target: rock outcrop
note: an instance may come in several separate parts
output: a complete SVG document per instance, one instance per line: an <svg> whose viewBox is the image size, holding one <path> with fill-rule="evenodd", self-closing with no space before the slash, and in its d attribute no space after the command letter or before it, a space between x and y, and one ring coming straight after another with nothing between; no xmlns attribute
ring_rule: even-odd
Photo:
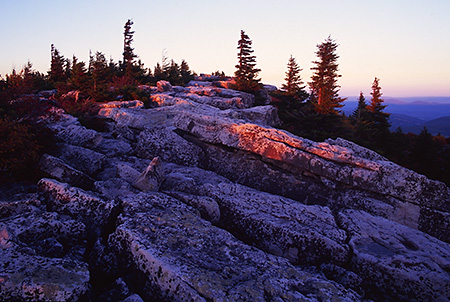
<svg viewBox="0 0 450 302"><path fill-rule="evenodd" d="M64 301L77 300L89 292L89 272L87 263L81 261L85 243L84 233L86 228L84 224L72 219L62 219L58 214L49 212L26 212L0 221L0 301Z"/></svg>
<svg viewBox="0 0 450 302"><path fill-rule="evenodd" d="M450 191L445 185L401 167L372 151L342 139L314 142L275 128L279 123L275 107L269 106L252 107L255 101L253 95L231 90L231 86L217 78L202 77L185 87L172 86L169 82L159 82L157 87L141 86L151 93L151 99L158 107L146 110L140 101L119 101L103 104L97 113L105 125L102 132L84 127L74 118L55 108L55 117L49 124L59 140L57 150L41 157L40 168L47 176L29 190L15 191L11 188L0 194L0 300L67 301L368 301L450 301Z"/></svg>
<svg viewBox="0 0 450 302"><path fill-rule="evenodd" d="M175 117L174 123L177 128L193 135L202 142L214 146L219 145L259 157L279 169L283 169L288 174L296 178L292 184L293 187L297 180L312 176L327 186L332 188L334 193L341 188L363 191L369 196L374 194L378 195L393 207L391 213L387 214L389 218L401 223L404 219L401 212L406 208L417 213L409 225L416 225L420 229L426 232L431 232L436 236L435 223L431 229L429 218L433 216L433 220L450 212L450 189L440 182L429 180L424 176L390 162L371 151L342 139L332 140L320 143L297 137L284 131L238 120L218 117L207 118L202 114L190 111ZM220 156L214 147L206 148L206 157L211 159L212 164L208 164L208 168L219 170L224 169L215 163L215 157ZM307 204L309 195L298 192L289 196ZM230 170L227 176L239 181L240 171L235 175ZM330 193L329 201L324 202L329 205L335 197ZM439 238L449 241L448 235L441 234ZM448 219L443 218L444 225L448 225ZM269 186L260 189L271 191ZM346 199L347 205L352 206ZM426 212L431 214L428 218ZM245 184L250 184L244 179Z"/></svg>
<svg viewBox="0 0 450 302"><path fill-rule="evenodd" d="M365 279L369 287L374 289L373 295L382 301L387 299L386 292L392 300L444 301L449 298L450 290L450 250L444 247L439 240L421 232L406 227L380 217L376 217L364 212L352 210L346 210L339 214L342 227L349 232L350 238L349 244L353 252L351 266L354 271L364 271Z"/></svg>
<svg viewBox="0 0 450 302"><path fill-rule="evenodd" d="M139 195L124 199L124 209L118 219L119 227L110 235L108 243L112 249L116 249L121 259L128 259L141 276L140 281L144 290L143 297L148 300L205 301L211 300L226 301L259 301L283 299L285 301L314 301L322 297L344 301L355 301L359 299L357 294L344 288L338 284L324 279L318 274L311 273L290 265L286 259L276 257L244 244L229 233L212 225L194 214L190 208L178 200L163 194Z"/></svg>

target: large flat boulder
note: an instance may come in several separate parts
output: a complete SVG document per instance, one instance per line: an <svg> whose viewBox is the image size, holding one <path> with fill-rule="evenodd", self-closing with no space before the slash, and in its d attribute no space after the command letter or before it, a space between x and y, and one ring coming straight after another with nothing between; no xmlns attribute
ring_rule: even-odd
<svg viewBox="0 0 450 302"><path fill-rule="evenodd" d="M191 111L176 117L174 123L178 128L191 133L206 142L225 146L254 153L270 159L279 161L330 179L344 184L387 195L394 196L409 202L435 206L443 210L450 210L450 191L442 183L430 180L424 176L390 162L371 156L369 158L363 157L365 153L339 144L319 143L293 135L286 131L226 118L214 117L207 118L203 115Z"/></svg>
<svg viewBox="0 0 450 302"><path fill-rule="evenodd" d="M174 118L174 125L180 129L193 135L200 141L213 146L205 148L209 157L209 165L228 173L226 168L216 163L226 162L225 158L215 157L221 153L213 150L218 147L235 152L242 151L259 156L261 161L268 162L275 167L295 176L309 176L315 179L319 179L328 188L345 190L350 189L380 196L382 200L389 202L393 197L400 202L389 203L394 207L388 217L399 222L404 221L402 211L406 208L411 208L412 212L420 214L411 216L416 220L407 222L410 227L414 225L423 230L433 234L439 233L448 233L448 217L439 213L450 213L450 189L440 182L431 180L424 176L388 161L374 152L342 139L319 143L293 135L285 131L222 116L206 116L201 112L187 111L185 113ZM435 229L436 223L432 227L429 217L442 218L441 228ZM341 202L357 209L359 203L366 203L353 199L357 203L352 206L349 199ZM432 210L432 215L426 215L416 209L425 208ZM240 172L236 172L234 178L239 178ZM222 152L228 156L233 152ZM444 240L449 237L439 236Z"/></svg>

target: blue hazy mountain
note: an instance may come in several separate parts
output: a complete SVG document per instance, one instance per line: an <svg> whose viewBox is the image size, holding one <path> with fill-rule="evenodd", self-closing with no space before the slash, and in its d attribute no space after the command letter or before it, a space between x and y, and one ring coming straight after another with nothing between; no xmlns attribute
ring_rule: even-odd
<svg viewBox="0 0 450 302"><path fill-rule="evenodd" d="M391 130L395 131L399 126L405 133L410 132L418 134L426 126L429 132L435 135L439 133L445 136L450 136L450 97L422 97L394 98L384 97L386 107L385 112L390 113ZM346 115L350 115L357 106L357 97L348 97L343 110ZM365 101L370 102L370 95Z"/></svg>
<svg viewBox="0 0 450 302"><path fill-rule="evenodd" d="M411 116L405 114L391 113L389 121L390 121L391 125L391 130L395 131L399 127L404 131L402 132L408 133L406 132L419 133L423 129L425 121L421 119Z"/></svg>
<svg viewBox="0 0 450 302"><path fill-rule="evenodd" d="M446 117L442 117L426 122L425 125L430 133L434 134L436 133L440 133L441 135L450 137L450 116L444 116Z"/></svg>

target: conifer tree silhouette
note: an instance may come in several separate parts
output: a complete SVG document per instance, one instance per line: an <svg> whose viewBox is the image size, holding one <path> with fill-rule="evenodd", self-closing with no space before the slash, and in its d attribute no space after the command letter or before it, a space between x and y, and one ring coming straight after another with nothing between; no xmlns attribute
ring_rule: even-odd
<svg viewBox="0 0 450 302"><path fill-rule="evenodd" d="M316 54L319 60L313 62L316 66L311 68L314 72L312 76L312 80L309 84L311 92L311 102L315 105L317 113L326 114L337 114L339 108L343 107L344 98L339 97L339 91L340 87L337 83L338 78L342 76L337 73L338 69L337 59L340 57L335 53L338 45L330 36L322 43L317 45L317 49Z"/></svg>
<svg viewBox="0 0 450 302"><path fill-rule="evenodd" d="M237 89L244 91L254 91L258 90L260 79L257 79L257 76L261 69L256 68L256 58L253 54L253 51L251 47L252 43L248 35L247 36L243 30L241 30L241 37L238 43L238 63L235 67L238 69L235 72L235 78Z"/></svg>
<svg viewBox="0 0 450 302"><path fill-rule="evenodd" d="M305 87L300 75L300 71L302 70L298 65L294 57L291 55L287 65L288 68L285 79L286 83L282 85L282 90L286 91L289 95L295 95L304 90Z"/></svg>

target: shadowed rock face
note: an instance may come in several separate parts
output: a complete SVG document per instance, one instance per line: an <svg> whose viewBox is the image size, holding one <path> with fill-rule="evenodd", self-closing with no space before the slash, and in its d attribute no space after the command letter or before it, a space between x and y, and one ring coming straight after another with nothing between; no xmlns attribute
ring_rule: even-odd
<svg viewBox="0 0 450 302"><path fill-rule="evenodd" d="M152 100L161 107L146 109L137 101L104 103L98 116L107 119L105 133L86 128L60 110L53 110L60 117L48 123L60 140L57 150L43 157L40 164L47 177L38 182L38 191L10 189L0 196L0 301L18 300L49 301L58 300L111 301L356 301L368 299L379 301L447 301L450 296L450 214L449 189L444 185L392 163L374 152L342 139L314 142L275 128L278 122L275 108L268 106L253 107L254 96L224 88L227 83L192 82L190 87L178 87L162 81L157 87L142 87L152 92Z"/></svg>

